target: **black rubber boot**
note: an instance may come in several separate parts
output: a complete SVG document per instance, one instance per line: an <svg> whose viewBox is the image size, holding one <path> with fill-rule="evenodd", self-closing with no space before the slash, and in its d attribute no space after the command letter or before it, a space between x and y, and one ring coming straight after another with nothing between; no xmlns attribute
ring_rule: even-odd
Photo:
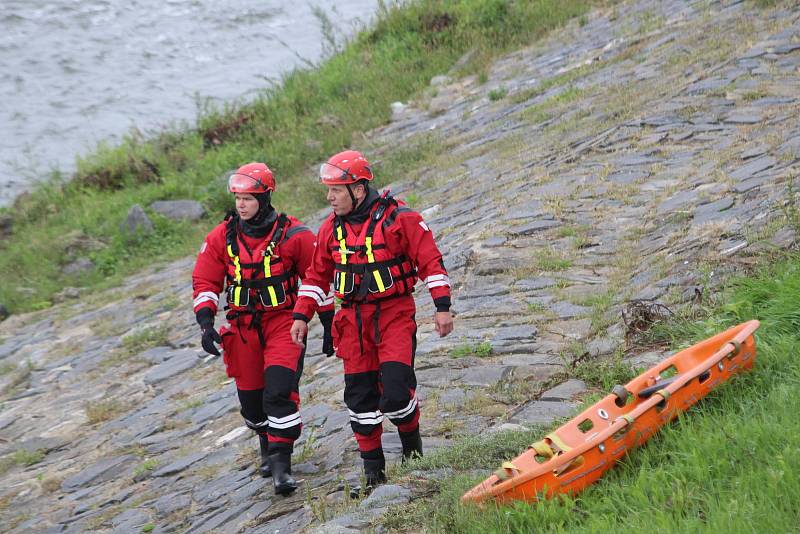
<svg viewBox="0 0 800 534"><path fill-rule="evenodd" d="M386 481L385 468L385 459L382 448L371 451L363 452L361 454L363 460L365 480L365 486L363 489L359 486L354 486L351 490L351 498L369 495L375 487Z"/></svg>
<svg viewBox="0 0 800 534"><path fill-rule="evenodd" d="M261 476L265 478L270 477L272 473L270 464L269 459L268 442L267 438L259 434L260 455L260 459L259 472Z"/></svg>
<svg viewBox="0 0 800 534"><path fill-rule="evenodd" d="M279 450L275 451L271 451L269 455L269 461L271 468L275 493L277 495L289 495L297 489L297 485L294 479L291 475L291 453L284 450Z"/></svg>
<svg viewBox="0 0 800 534"><path fill-rule="evenodd" d="M402 458L401 462L405 462L410 459L419 458L423 456L422 442L419 430L418 428L414 431L405 433L398 431L402 446Z"/></svg>

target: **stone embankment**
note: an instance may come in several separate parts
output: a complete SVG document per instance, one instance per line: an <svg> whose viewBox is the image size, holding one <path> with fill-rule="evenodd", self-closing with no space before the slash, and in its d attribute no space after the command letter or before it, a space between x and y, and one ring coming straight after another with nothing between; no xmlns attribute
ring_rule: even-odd
<svg viewBox="0 0 800 534"><path fill-rule="evenodd" d="M365 151L377 159L384 151L402 149L422 158L421 165L393 190L425 214L443 249L455 288L456 331L442 340L432 331L430 298L419 290L418 372L426 451L447 446L452 437L519 425L548 424L571 413L593 385L572 363L620 359L640 367L664 357L659 350L643 353L626 345L621 312L631 300L657 301L674 308L709 299L726 275L794 245L799 222L794 185L800 154L800 7L758 9L748 2L638 0L595 11L542 42L499 59L483 73L458 79L440 76L416 102L395 105L393 123L369 135ZM389 505L410 499L409 488L390 484L360 503L347 503L343 489L357 480L359 460L342 401L343 378L340 361L320 355L320 327L314 322L302 389L304 432L293 457L301 489L291 498L275 498L270 482L255 473L257 440L241 425L233 387L219 360L203 356L190 307L192 257L129 278L122 287L66 302L44 312L12 317L0 323L0 448L0 519L6 532L295 532L307 530L350 532L366 529ZM388 427L384 442L392 463L400 451L396 434Z"/></svg>

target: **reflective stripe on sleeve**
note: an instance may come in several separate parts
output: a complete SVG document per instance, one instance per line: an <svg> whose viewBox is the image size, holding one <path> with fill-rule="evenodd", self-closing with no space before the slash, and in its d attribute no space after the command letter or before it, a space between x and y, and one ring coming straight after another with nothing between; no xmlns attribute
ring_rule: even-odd
<svg viewBox="0 0 800 534"><path fill-rule="evenodd" d="M220 299L216 293L206 291L198 294L194 301L194 307L196 307L200 304L204 302L214 302L216 305Z"/></svg>

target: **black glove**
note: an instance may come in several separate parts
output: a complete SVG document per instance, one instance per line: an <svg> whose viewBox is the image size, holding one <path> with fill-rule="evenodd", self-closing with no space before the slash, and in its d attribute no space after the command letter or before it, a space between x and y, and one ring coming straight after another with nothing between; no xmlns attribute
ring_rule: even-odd
<svg viewBox="0 0 800 534"><path fill-rule="evenodd" d="M334 315L334 311L318 312L320 322L323 327L323 337L322 352L328 357L332 356L335 352L334 350L332 332L332 324Z"/></svg>
<svg viewBox="0 0 800 534"><path fill-rule="evenodd" d="M215 345L214 342L221 344L223 340L214 327L214 313L208 308L201 308L196 314L196 319L201 328L202 336L201 344L204 350L208 353L216 356L220 356L220 352Z"/></svg>

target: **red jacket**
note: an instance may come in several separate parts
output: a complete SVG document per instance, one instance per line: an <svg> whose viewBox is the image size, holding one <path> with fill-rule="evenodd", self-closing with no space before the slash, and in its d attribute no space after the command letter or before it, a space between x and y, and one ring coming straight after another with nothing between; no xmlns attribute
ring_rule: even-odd
<svg viewBox="0 0 800 534"><path fill-rule="evenodd" d="M296 319L310 320L317 308L323 305L333 282L336 296L346 301L368 302L410 293L418 277L426 283L438 311L448 311L450 306L450 282L442 260L442 256L434 241L432 233L420 215L401 203L390 200L387 204L375 202L370 211L370 217L362 224L339 223L339 219L332 213L324 222L318 233L312 261L303 278L294 312ZM367 227L383 204L383 212L373 226L372 241L369 248L365 238L369 232ZM363 285L359 294L360 279L366 271L383 271L383 275L372 275ZM355 272L355 280L342 278L346 272ZM388 267L390 276L385 275Z"/></svg>
<svg viewBox="0 0 800 534"><path fill-rule="evenodd" d="M262 238L254 238L244 235L234 222L223 221L208 234L202 246L193 273L194 313L207 306L215 315L219 305L219 295L226 287L225 299L232 310L252 309L266 311L275 311L290 308L295 304L299 277L310 265L314 248L314 234L298 220L290 216L285 216L284 224L280 226L280 216L270 233ZM326 294L322 303L326 310L333 309L333 297ZM281 234L270 255L266 254L270 242L279 230ZM231 247L232 257L227 244L234 236L236 244ZM268 271L272 282L268 285L264 282ZM268 266L264 259L269 256Z"/></svg>

